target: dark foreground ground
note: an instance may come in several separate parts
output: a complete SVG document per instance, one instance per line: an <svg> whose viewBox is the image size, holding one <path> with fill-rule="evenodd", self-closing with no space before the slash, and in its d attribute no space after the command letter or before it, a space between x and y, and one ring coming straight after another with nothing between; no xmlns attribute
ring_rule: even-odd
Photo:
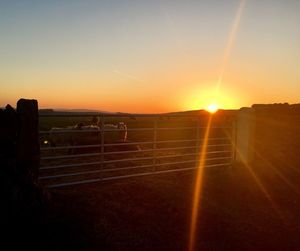
<svg viewBox="0 0 300 251"><path fill-rule="evenodd" d="M187 250L188 244L194 177L194 172L177 173L127 179L116 181L91 184L51 190L48 205L43 214L37 214L12 227L10 234L14 239L10 246L20 245L39 250ZM205 169L196 248L198 250L300 250L300 181L300 174L294 170L284 173L284 177L293 177L292 181L264 171L264 167L257 166L254 170L255 179L245 167L221 168Z"/></svg>

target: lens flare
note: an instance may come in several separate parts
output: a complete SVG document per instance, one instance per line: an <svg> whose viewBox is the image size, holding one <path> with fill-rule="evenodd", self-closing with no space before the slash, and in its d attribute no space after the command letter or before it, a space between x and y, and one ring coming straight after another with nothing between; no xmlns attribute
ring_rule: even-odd
<svg viewBox="0 0 300 251"><path fill-rule="evenodd" d="M223 57L220 71L216 87L216 94L218 93L223 81L223 78L227 64L228 64L229 59L237 34L241 18L245 4L246 0L241 0L236 14L234 20L233 24L230 31L228 39L226 45Z"/></svg>
<svg viewBox="0 0 300 251"><path fill-rule="evenodd" d="M206 128L202 146L200 154L200 158L199 165L197 171L194 190L192 209L191 222L189 236L189 245L188 249L189 251L193 251L195 246L195 242L197 230L198 215L199 209L199 205L201 198L201 192L203 176L203 172L205 164L206 159L206 155L208 142L210 131L212 120L212 116L209 116L208 122Z"/></svg>
<svg viewBox="0 0 300 251"><path fill-rule="evenodd" d="M256 184L257 185L264 196L269 202L271 206L282 221L283 223L287 225L287 222L285 218L278 205L272 197L271 195L262 181L259 177L255 172L251 166L251 165L247 163L247 162L243 157L243 156L233 140L233 137L228 134L227 132L227 136L230 140L233 147L233 151L239 156L243 165L249 172L251 176L254 180ZM258 154L258 153L252 145L250 145L250 149L256 153L254 154Z"/></svg>
<svg viewBox="0 0 300 251"><path fill-rule="evenodd" d="M188 251L194 251L197 229L198 215L202 184L203 174L203 170L205 163L206 157L205 157L210 130L211 124L212 116L210 116L206 129L205 136L203 142L200 161L199 166L197 173L194 191L191 222L189 236L189 242ZM236 14L234 20L226 45L224 53L221 67L215 91L215 96L218 96L221 85L223 80L223 76L234 44L234 41L236 37L242 14L245 4L246 0L241 0ZM210 105L207 111L214 111L218 110L216 105ZM264 193L266 192L263 187L260 186Z"/></svg>

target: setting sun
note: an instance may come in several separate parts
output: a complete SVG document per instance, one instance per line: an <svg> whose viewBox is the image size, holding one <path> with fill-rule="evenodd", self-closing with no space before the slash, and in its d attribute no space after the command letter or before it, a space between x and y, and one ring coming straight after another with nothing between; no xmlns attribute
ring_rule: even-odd
<svg viewBox="0 0 300 251"><path fill-rule="evenodd" d="M215 113L218 109L218 105L216 104L210 104L206 109L207 111L211 113Z"/></svg>

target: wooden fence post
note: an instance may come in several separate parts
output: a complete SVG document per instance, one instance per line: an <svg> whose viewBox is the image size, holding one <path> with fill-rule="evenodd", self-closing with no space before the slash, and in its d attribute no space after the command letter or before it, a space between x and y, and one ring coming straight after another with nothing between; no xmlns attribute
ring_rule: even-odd
<svg viewBox="0 0 300 251"><path fill-rule="evenodd" d="M17 103L17 112L19 120L18 126L17 145L17 165L21 172L22 172L26 175L35 183L37 182L39 170L40 160L40 149L38 127L38 122L39 118L38 113L38 104L37 100L32 100L20 99Z"/></svg>

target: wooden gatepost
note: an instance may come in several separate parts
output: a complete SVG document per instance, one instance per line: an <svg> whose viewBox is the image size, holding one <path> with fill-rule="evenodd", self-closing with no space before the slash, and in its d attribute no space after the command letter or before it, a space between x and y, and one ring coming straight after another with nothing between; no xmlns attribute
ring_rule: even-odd
<svg viewBox="0 0 300 251"><path fill-rule="evenodd" d="M14 235L14 232L24 223L29 230L31 223L37 212L41 212L44 204L44 194L42 188L37 184L40 159L40 153L38 129L38 104L36 100L32 100L20 99L15 110L12 106L8 105L4 109L0 109L0 155L1 177L0 181L1 199L2 203L0 213L4 218L3 226L8 235Z"/></svg>
<svg viewBox="0 0 300 251"><path fill-rule="evenodd" d="M17 103L17 114L18 118L17 135L17 168L31 179L32 182L36 183L38 179L40 160L40 149L38 127L38 123L39 119L38 112L38 103L36 100L32 100L20 99Z"/></svg>

